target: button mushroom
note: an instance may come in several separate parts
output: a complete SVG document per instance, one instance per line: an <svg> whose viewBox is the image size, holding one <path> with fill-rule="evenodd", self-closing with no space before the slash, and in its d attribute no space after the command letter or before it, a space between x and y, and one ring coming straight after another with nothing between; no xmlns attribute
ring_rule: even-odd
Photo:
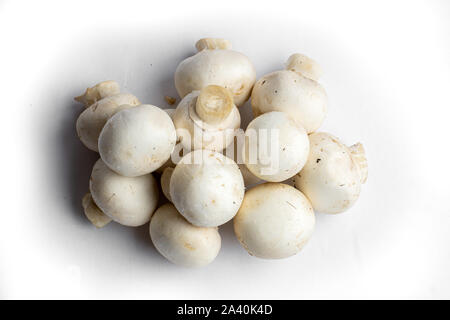
<svg viewBox="0 0 450 320"><path fill-rule="evenodd" d="M90 88L87 88L84 94L80 96L75 97L74 99L79 102L84 104L87 107L100 100L108 96L112 96L120 93L120 88L117 82L110 80L101 82Z"/></svg>
<svg viewBox="0 0 450 320"><path fill-rule="evenodd" d="M86 90L86 93L82 96L75 98L75 100L84 103L87 107L80 115L77 120L76 125L77 134L84 145L91 150L98 152L98 139L101 131L108 119L120 110L126 109L140 104L140 101L133 94L119 93L118 90L118 84L112 81L106 81Z"/></svg>
<svg viewBox="0 0 450 320"><path fill-rule="evenodd" d="M130 177L134 177L150 173L162 166L169 158L175 146L176 140L176 132L172 121L169 115L161 109L155 106L149 105L141 105L136 107L120 111L109 119L102 130L99 139L99 150L101 158L109 168L124 176Z"/></svg>
<svg viewBox="0 0 450 320"><path fill-rule="evenodd" d="M315 218L313 209L307 198L299 191L293 187L280 183L264 183L253 188L246 192L243 202L234 220L234 227L235 233L242 246L252 255L260 258L269 259L277 259L286 258L295 255L302 249L313 233L315 222Z"/></svg>
<svg viewBox="0 0 450 320"><path fill-rule="evenodd" d="M295 186L305 194L311 202L315 210L325 213L340 213L346 210L352 206L358 198L361 190L361 184L365 183L368 173L367 162L362 144L358 143L350 147L345 146L335 137L327 133L322 132L314 133L309 136L311 149L308 160L304 167L295 177Z"/></svg>
<svg viewBox="0 0 450 320"><path fill-rule="evenodd" d="M198 227L191 224L183 218L172 204L165 204L156 211L150 222L150 235L153 243L158 251L166 258L173 263L179 265L187 267L197 267L204 266L212 262L218 254L221 246L221 238L217 228L213 227L208 228L204 227Z"/></svg>
<svg viewBox="0 0 450 320"><path fill-rule="evenodd" d="M197 150L188 154L182 158L173 171L170 181L170 196L174 205L181 214L191 223L197 226L208 227L218 226L223 224L232 219L240 207L244 194L245 189L242 175L236 163L231 159L219 153L206 150Z"/></svg>
<svg viewBox="0 0 450 320"><path fill-rule="evenodd" d="M95 203L100 209L105 214L115 221L126 226L139 226L147 223L150 219L157 206L159 196L157 183L152 174L143 175L138 177L125 177L120 175L109 169L100 158L94 166L91 176L90 183L90 191Z"/></svg>
<svg viewBox="0 0 450 320"><path fill-rule="evenodd" d="M306 162L308 157L309 149L309 141L305 129L286 114L282 112L270 112L261 115L250 122L245 132L246 138L243 155L245 163L250 172L261 179L272 182L279 182L290 178L300 171Z"/></svg>
<svg viewBox="0 0 450 320"><path fill-rule="evenodd" d="M183 98L173 115L173 121L177 131L178 136L184 148L188 150L205 149L216 151L221 151L232 142L236 131L239 128L241 119L240 114L237 108L234 104L229 90L219 86L211 85L203 88L201 91L194 91Z"/></svg>
<svg viewBox="0 0 450 320"><path fill-rule="evenodd" d="M196 45L199 52L193 56L186 59L179 64L175 72L175 86L180 96L184 97L192 91L199 90L208 85L218 85L229 89L234 97L234 101L237 106L241 106L249 97L251 90L256 79L256 75L255 68L247 57L241 53L231 50L231 46L230 42L222 39L216 39L208 38L199 40Z"/></svg>
<svg viewBox="0 0 450 320"><path fill-rule="evenodd" d="M94 202L90 193L87 193L82 199L82 207L83 205L84 212L89 221L97 228L101 228L108 224L112 219L103 213Z"/></svg>
<svg viewBox="0 0 450 320"><path fill-rule="evenodd" d="M298 122L301 123L308 133L313 132L319 128L326 116L327 112L327 96L325 91L321 85L316 82L320 74L320 67L311 59L303 55L295 54L288 59L286 70L277 71L264 76L256 82L252 92L251 101L252 109L255 116L272 111L281 111L286 113Z"/></svg>

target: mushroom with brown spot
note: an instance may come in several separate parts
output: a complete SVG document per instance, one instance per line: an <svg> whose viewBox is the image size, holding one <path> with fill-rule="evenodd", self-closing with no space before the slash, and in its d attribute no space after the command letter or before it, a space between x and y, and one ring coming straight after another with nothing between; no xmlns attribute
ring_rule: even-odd
<svg viewBox="0 0 450 320"><path fill-rule="evenodd" d="M319 128L326 116L327 112L327 96L325 90L317 81L321 73L319 65L313 60L301 54L293 54L288 60L285 70L278 71L265 75L255 83L252 93L251 100L252 109L255 116L274 111L278 111L285 112L304 127L308 133L314 132Z"/></svg>
<svg viewBox="0 0 450 320"><path fill-rule="evenodd" d="M149 230L152 241L158 251L166 258L173 263L181 266L190 267L201 267L209 264L215 259L219 252L221 247L221 237L216 227L198 227L191 224L182 216L172 204L166 204L158 208L151 220Z"/></svg>
<svg viewBox="0 0 450 320"><path fill-rule="evenodd" d="M295 186L305 194L311 202L315 210L325 213L339 213L343 212L349 208L355 203L359 196L361 191L361 187L366 181L368 173L367 160L365 155L365 151L361 143L348 147L339 141L339 139L325 132L318 132L309 135L311 150L307 161L304 167L295 177Z"/></svg>
<svg viewBox="0 0 450 320"><path fill-rule="evenodd" d="M77 135L85 146L91 150L98 152L98 139L101 131L108 119L116 113L121 110L127 109L141 104L138 98L131 94L125 93L120 93L116 82L110 81L106 81L98 84L92 88L88 88L83 96L77 97L74 99L85 104L86 108L77 119L76 126Z"/></svg>
<svg viewBox="0 0 450 320"><path fill-rule="evenodd" d="M93 167L90 182L90 192L95 203L102 212L113 220L125 226L139 226L147 223L150 219L157 206L159 195L157 183L152 174L148 174L137 177L128 177L122 176L109 169L100 158Z"/></svg>

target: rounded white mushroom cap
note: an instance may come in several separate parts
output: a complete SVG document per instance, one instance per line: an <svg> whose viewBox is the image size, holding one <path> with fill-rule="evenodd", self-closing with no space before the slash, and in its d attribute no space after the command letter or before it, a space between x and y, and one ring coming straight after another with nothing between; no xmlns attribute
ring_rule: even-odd
<svg viewBox="0 0 450 320"><path fill-rule="evenodd" d="M256 72L254 66L244 54L231 50L227 49L230 45L223 42L217 42L211 47L203 42L197 46L200 50L197 54L182 61L178 66L175 72L175 86L180 96L184 97L193 91L201 90L204 87L210 85L218 85L229 89L233 95L235 104L240 107L249 97L254 83L256 79Z"/></svg>
<svg viewBox="0 0 450 320"><path fill-rule="evenodd" d="M91 105L83 111L77 119L76 126L77 134L84 145L91 150L98 152L98 139L101 131L109 118L119 111L139 105L140 101L132 94L121 93L113 96L109 96L98 101Z"/></svg>
<svg viewBox="0 0 450 320"><path fill-rule="evenodd" d="M240 127L241 120L239 111L233 103L231 96L227 96L224 92L230 92L222 87L212 85L204 88L200 91L196 91L192 92L182 99L177 108L173 116L173 120L180 141L186 150L206 149L216 151L220 151L227 147L232 142L237 129Z"/></svg>
<svg viewBox="0 0 450 320"><path fill-rule="evenodd" d="M367 163L361 143L349 148L343 144L335 137L327 133L320 132L309 135L311 150L308 160L304 167L295 177L295 186L305 194L311 202L315 210L325 213L340 213L351 207L355 203L359 196L361 189L361 183L364 183L367 177Z"/></svg>
<svg viewBox="0 0 450 320"><path fill-rule="evenodd" d="M90 183L90 191L93 199L102 212L118 223L128 226L139 226L147 223L150 219L157 206L159 195L157 183L152 174L149 174L137 177L126 177L119 175L107 167L100 158L94 166L91 176Z"/></svg>
<svg viewBox="0 0 450 320"><path fill-rule="evenodd" d="M250 122L245 133L247 138L245 142L244 151L244 160L247 167L251 173L263 180L274 182L280 182L292 177L302 169L307 160L309 152L309 141L305 129L286 114L282 112L271 112L260 115Z"/></svg>
<svg viewBox="0 0 450 320"><path fill-rule="evenodd" d="M176 132L172 121L169 115L164 111L156 106L148 105L141 105L133 108L120 111L110 118L105 125L99 137L99 150L102 160L114 171L124 176L133 177L142 175L153 172L165 163L169 158L175 146L176 140Z"/></svg>
<svg viewBox="0 0 450 320"><path fill-rule="evenodd" d="M87 193L82 199L82 204L84 211L85 214L89 221L97 228L101 228L108 224L112 219L108 216L103 213L94 202L90 193Z"/></svg>
<svg viewBox="0 0 450 320"><path fill-rule="evenodd" d="M170 182L170 195L173 203L179 212L191 223L198 226L211 227L221 225L232 219L240 207L245 191L244 183L242 175L236 163L231 159L219 153L206 150L196 150L183 157L174 169Z"/></svg>
<svg viewBox="0 0 450 320"><path fill-rule="evenodd" d="M251 100L252 109L255 116L272 111L278 111L285 112L298 122L301 123L308 133L313 132L318 129L326 117L328 104L326 92L322 86L315 81L307 78L296 72L289 70L282 70L265 75L255 83L252 93ZM288 63L288 67L292 67Z"/></svg>
<svg viewBox="0 0 450 320"><path fill-rule="evenodd" d="M307 198L299 191L293 187L280 183L264 183L253 188L246 192L243 202L239 211L234 219L234 228L236 236L242 245L250 254L260 258L271 259L277 259L286 258L296 254L300 251L312 235L315 224L315 218L313 209Z"/></svg>
<svg viewBox="0 0 450 320"><path fill-rule="evenodd" d="M208 228L204 227L198 227L191 224L184 218L183 218L172 204L165 204L156 211L150 223L150 235L153 243L158 251L166 258L173 263L179 265L187 267L197 267L204 266L212 262L219 253L221 245L221 238L217 228L215 227Z"/></svg>

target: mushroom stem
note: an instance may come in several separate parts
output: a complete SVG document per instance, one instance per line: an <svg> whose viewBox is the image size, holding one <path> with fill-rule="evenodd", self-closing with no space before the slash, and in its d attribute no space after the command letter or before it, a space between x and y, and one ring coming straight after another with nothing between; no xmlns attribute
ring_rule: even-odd
<svg viewBox="0 0 450 320"><path fill-rule="evenodd" d="M86 216L93 225L97 228L101 228L108 224L108 223L112 221L112 219L103 213L94 202L90 193L87 193L82 199L82 206L84 210Z"/></svg>
<svg viewBox="0 0 450 320"><path fill-rule="evenodd" d="M355 144L349 147L351 154L352 158L357 165L358 166L360 175L361 183L365 183L367 179L368 175L368 170L367 159L365 155L365 150L362 144L358 142L358 143Z"/></svg>
<svg viewBox="0 0 450 320"><path fill-rule="evenodd" d="M231 42L228 40L217 38L205 38L198 40L195 46L196 46L197 50L200 51L207 49L211 50L220 49L227 50L231 49Z"/></svg>
<svg viewBox="0 0 450 320"><path fill-rule="evenodd" d="M233 105L233 98L229 90L223 87L214 85L209 85L201 90L196 102L195 110L200 119L205 122L209 124L216 124L220 123L226 119L232 111Z"/></svg>
<svg viewBox="0 0 450 320"><path fill-rule="evenodd" d="M170 201L172 201L170 194L170 181L174 168L170 167L166 167L168 168L165 168L162 174L160 179L161 187L163 193L166 198Z"/></svg>
<svg viewBox="0 0 450 320"><path fill-rule="evenodd" d="M318 63L312 59L302 54L297 53L291 55L288 59L286 63L286 70L293 71L300 74L305 77L315 81L319 79L322 74L322 70Z"/></svg>
<svg viewBox="0 0 450 320"><path fill-rule="evenodd" d="M87 107L100 100L103 98L114 95L119 94L120 92L119 84L112 80L111 80L101 82L90 88L87 88L84 94L80 96L75 97L74 99L79 102L84 104Z"/></svg>

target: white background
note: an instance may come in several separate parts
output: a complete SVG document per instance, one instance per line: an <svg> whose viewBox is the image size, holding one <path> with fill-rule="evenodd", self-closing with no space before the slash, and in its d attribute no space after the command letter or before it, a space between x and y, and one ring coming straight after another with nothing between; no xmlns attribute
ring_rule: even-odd
<svg viewBox="0 0 450 320"><path fill-rule="evenodd" d="M0 298L210 298L214 299L243 298L450 298L450 154L449 150L450 84L450 1L241 1L95 1L0 1L0 71L1 147ZM151 244L146 226L134 229L112 223L98 231L84 218L80 204L81 196L87 191L89 174L97 155L86 150L76 138L74 123L82 108L71 100L88 86L107 79L116 79L125 90L136 94L141 101L166 107L163 95L176 95L173 84L173 73L179 61L194 53L194 41L207 36L231 39L235 49L248 55L255 65L259 76L281 68L290 53L302 52L318 60L325 72L321 81L329 96L329 114L321 130L329 131L347 143L364 142L369 160L369 178L356 205L346 213L334 216L318 214L315 235L301 253L287 260L267 261L249 256L235 238L230 223L220 229L223 247L215 262L203 269L184 269L171 264L159 255ZM242 112L251 115L248 104Z"/></svg>

